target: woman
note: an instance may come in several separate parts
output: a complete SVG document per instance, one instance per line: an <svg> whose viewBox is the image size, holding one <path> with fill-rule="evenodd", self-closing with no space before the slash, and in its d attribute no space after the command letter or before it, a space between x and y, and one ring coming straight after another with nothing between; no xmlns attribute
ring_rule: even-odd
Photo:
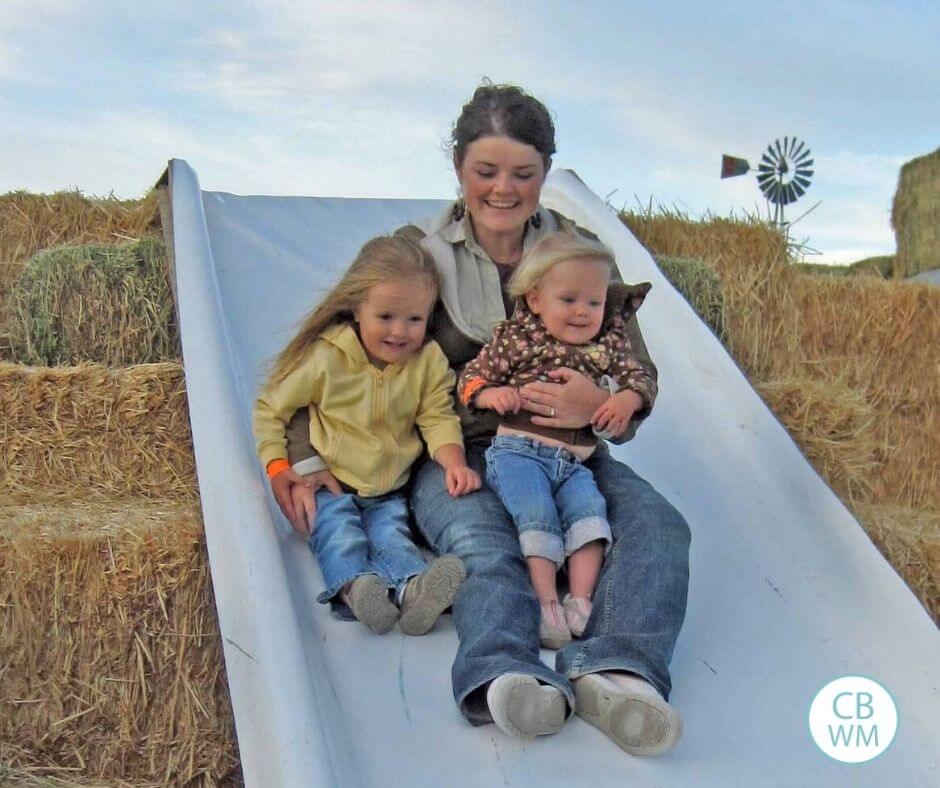
<svg viewBox="0 0 940 788"><path fill-rule="evenodd" d="M594 609L582 638L557 652L554 672L539 661L539 605L531 587L513 521L488 488L457 499L448 495L439 467L426 460L415 473L410 502L416 525L436 552L462 557L468 573L453 608L460 643L452 672L455 700L472 724L494 722L508 735L524 738L557 732L572 709L632 754L649 755L667 751L680 737L682 721L667 701L671 686L668 664L686 611L690 531L681 515L643 480L601 448L586 462L607 502L613 542L598 581ZM453 161L463 196L443 213L398 231L420 239L434 257L444 284L434 321L434 336L458 374L489 339L494 325L512 310L504 285L527 248L555 229L577 230L570 220L539 205L540 192L555 152L553 123L544 105L515 86L482 85L463 109L452 136ZM522 389L523 404L540 426L582 428L611 393L573 370L559 369L553 383L531 383ZM314 491L323 484L319 460L310 449L305 414L299 412L288 435L292 467L272 481L276 498L297 531L306 535L305 521L312 521ZM484 476L484 452L496 429L494 411L460 412L470 467ZM630 322L632 349L649 359L635 319ZM631 438L645 414L640 396L625 439Z"/></svg>

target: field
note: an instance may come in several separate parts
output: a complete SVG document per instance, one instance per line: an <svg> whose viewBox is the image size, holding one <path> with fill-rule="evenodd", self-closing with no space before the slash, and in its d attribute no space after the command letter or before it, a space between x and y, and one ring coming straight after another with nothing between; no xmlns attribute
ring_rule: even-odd
<svg viewBox="0 0 940 788"><path fill-rule="evenodd" d="M0 196L0 404L3 414L0 478L0 785L210 785L238 783L238 757L205 550L182 368L155 193L137 201L97 200L72 192L50 195L16 193ZM826 479L933 617L940 623L940 421L940 385L935 348L940 346L940 289L867 275L832 276L796 266L784 237L752 218L690 217L672 212L639 212L621 217L716 334L822 476ZM882 272L884 260L860 268Z"/></svg>

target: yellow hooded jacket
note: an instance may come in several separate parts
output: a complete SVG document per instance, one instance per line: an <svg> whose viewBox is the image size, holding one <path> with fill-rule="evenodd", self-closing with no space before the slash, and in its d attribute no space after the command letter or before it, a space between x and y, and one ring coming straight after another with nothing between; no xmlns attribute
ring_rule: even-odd
<svg viewBox="0 0 940 788"><path fill-rule="evenodd" d="M366 498L383 495L402 486L408 480L409 470L424 448L415 427L419 429L432 457L442 445L463 443L459 420L453 409L452 391L456 380L440 347L431 340L403 363L390 364L381 370L370 363L353 327L347 323L328 328L312 346L303 362L281 381L267 385L255 404L252 418L257 452L265 468L272 460L286 458L286 427L297 408L310 407L310 442L336 478Z"/></svg>

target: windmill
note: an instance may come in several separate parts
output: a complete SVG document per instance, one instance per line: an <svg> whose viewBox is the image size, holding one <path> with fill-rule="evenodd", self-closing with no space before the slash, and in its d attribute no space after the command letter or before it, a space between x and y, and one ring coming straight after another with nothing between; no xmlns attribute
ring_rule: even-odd
<svg viewBox="0 0 940 788"><path fill-rule="evenodd" d="M809 147L803 142L794 137L785 136L782 142L778 139L769 145L763 154L757 168L757 181L760 189L768 201L774 205L773 221L782 228L786 227L784 216L784 206L794 202L805 193L810 184L814 164ZM721 179L743 175L752 169L750 163L745 159L724 154L722 158Z"/></svg>

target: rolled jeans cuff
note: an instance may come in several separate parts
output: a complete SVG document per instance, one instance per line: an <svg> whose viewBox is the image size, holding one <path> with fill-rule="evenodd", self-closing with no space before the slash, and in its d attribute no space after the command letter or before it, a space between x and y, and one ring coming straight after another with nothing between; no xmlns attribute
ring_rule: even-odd
<svg viewBox="0 0 940 788"><path fill-rule="evenodd" d="M590 516L577 521L571 525L565 534L564 545L564 552L567 557L590 542L600 540L605 542L605 554L609 552L612 540L611 530L608 522L605 518L598 516Z"/></svg>
<svg viewBox="0 0 940 788"><path fill-rule="evenodd" d="M551 561L558 567L562 566L565 557L564 544L561 535L551 532L535 528L519 531L519 540L523 557L541 557Z"/></svg>

